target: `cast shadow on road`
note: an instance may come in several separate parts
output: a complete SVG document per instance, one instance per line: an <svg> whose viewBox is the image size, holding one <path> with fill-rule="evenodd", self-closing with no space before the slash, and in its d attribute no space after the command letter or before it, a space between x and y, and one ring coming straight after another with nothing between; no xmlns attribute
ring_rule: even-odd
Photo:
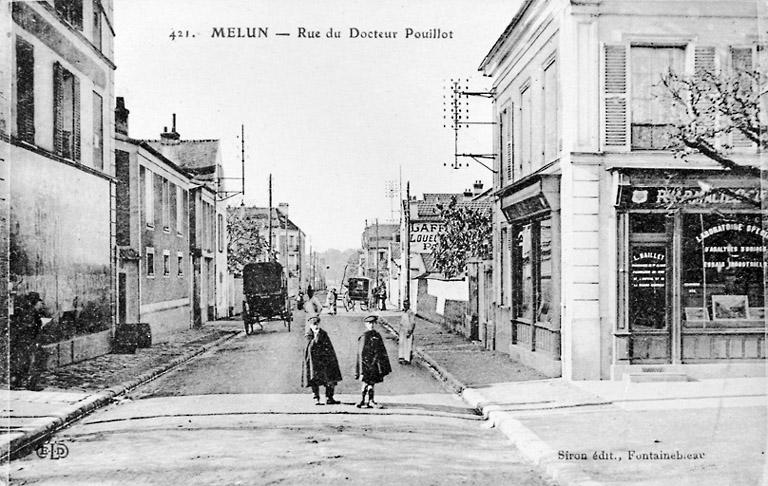
<svg viewBox="0 0 768 486"><path fill-rule="evenodd" d="M417 410L427 412L475 417L479 416L478 412L473 409L465 407L460 407L445 405L416 403L394 402L387 403L382 403L385 410L393 411L402 410Z"/></svg>

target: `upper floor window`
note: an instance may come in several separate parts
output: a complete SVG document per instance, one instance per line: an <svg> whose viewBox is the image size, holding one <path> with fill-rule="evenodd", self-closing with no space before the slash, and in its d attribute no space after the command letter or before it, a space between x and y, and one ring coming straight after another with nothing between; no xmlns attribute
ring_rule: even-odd
<svg viewBox="0 0 768 486"><path fill-rule="evenodd" d="M100 0L93 0L93 11L92 40L95 47L100 51L102 50L102 9Z"/></svg>
<svg viewBox="0 0 768 486"><path fill-rule="evenodd" d="M143 206L146 226L152 228L154 227L154 174L146 168L141 167L140 174L143 196Z"/></svg>
<svg viewBox="0 0 768 486"><path fill-rule="evenodd" d="M54 146L56 154L69 159L80 161L80 83L78 77L63 67L59 62L54 62Z"/></svg>
<svg viewBox="0 0 768 486"><path fill-rule="evenodd" d="M544 145L544 163L550 162L556 158L560 149L560 135L558 115L559 115L559 101L558 70L557 63L554 59L544 67L543 85L544 119L543 135Z"/></svg>
<svg viewBox="0 0 768 486"><path fill-rule="evenodd" d="M671 70L683 74L685 65L685 49L681 46L632 46L630 51L631 81L631 144L633 150L660 150L669 148L671 143L670 131L674 113L661 85L662 76Z"/></svg>
<svg viewBox="0 0 768 486"><path fill-rule="evenodd" d="M521 92L520 97L521 107L520 105L521 115L520 145L521 145L519 169L522 175L524 167L526 172L530 172L532 165L532 102L530 86L525 86Z"/></svg>
<svg viewBox="0 0 768 486"><path fill-rule="evenodd" d="M162 177L161 182L161 191L162 222L163 230L167 232L170 231L170 216L171 212L170 195L170 181Z"/></svg>
<svg viewBox="0 0 768 486"><path fill-rule="evenodd" d="M499 149L500 159L500 169L499 176L501 186L512 181L514 177L514 105L510 104L503 108L499 118L500 126L500 145Z"/></svg>
<svg viewBox="0 0 768 486"><path fill-rule="evenodd" d="M183 222L185 215L184 209L185 207L184 203L183 190L180 186L175 186L176 216L176 230L178 235L183 235Z"/></svg>
<svg viewBox="0 0 768 486"><path fill-rule="evenodd" d="M55 0L55 7L60 16L66 21L79 30L82 30L83 26L83 4L82 0Z"/></svg>
<svg viewBox="0 0 768 486"><path fill-rule="evenodd" d="M218 252L224 252L224 236L225 234L224 219L222 214L217 214L217 223L218 245ZM282 244L281 247L282 249Z"/></svg>
<svg viewBox="0 0 768 486"><path fill-rule="evenodd" d="M104 148L104 134L103 111L103 100L101 96L94 91L93 94L93 164L95 168L102 169L104 160L103 154Z"/></svg>
<svg viewBox="0 0 768 486"><path fill-rule="evenodd" d="M16 135L18 139L33 144L35 143L35 126L34 107L35 103L34 90L34 49L32 44L17 36L16 41L16 77L17 81L16 90Z"/></svg>

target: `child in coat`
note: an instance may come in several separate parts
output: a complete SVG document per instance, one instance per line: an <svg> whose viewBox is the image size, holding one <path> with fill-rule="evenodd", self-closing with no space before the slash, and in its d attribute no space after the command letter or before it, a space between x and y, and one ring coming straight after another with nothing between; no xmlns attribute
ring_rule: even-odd
<svg viewBox="0 0 768 486"><path fill-rule="evenodd" d="M356 370L356 378L362 382L361 400L356 406L360 408L382 408L374 399L374 384L383 382L384 377L392 371L382 336L373 328L378 319L374 314L365 318L366 331L358 339Z"/></svg>

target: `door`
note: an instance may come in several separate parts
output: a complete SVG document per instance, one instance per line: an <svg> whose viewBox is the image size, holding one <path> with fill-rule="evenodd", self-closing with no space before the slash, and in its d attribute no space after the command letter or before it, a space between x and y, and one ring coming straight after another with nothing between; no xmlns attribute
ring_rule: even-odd
<svg viewBox="0 0 768 486"><path fill-rule="evenodd" d="M122 272L118 274L118 324L125 324L127 316L127 278L126 273Z"/></svg>
<svg viewBox="0 0 768 486"><path fill-rule="evenodd" d="M662 214L631 214L629 223L636 231L630 231L628 261L627 317L630 334L629 347L629 355L631 363L671 363L671 355L672 273L670 264L672 223Z"/></svg>

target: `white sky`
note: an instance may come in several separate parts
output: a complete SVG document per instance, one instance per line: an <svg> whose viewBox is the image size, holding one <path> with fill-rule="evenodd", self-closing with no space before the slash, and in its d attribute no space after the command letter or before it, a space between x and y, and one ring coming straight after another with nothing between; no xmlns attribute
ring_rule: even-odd
<svg viewBox="0 0 768 486"><path fill-rule="evenodd" d="M115 0L116 58L116 95L125 97L130 114L130 135L135 138L158 138L164 126L171 126L171 113L177 113L177 130L183 138L221 138L226 177L240 177L240 124L246 124L246 204L267 205L267 174L273 173L274 203L289 202L291 218L308 234L315 249L359 247L365 220L390 218L390 202L385 193L385 180L397 180L402 165L403 194L406 180L411 180L411 193L420 196L424 192L460 192L478 178L490 185L491 173L470 161L470 167L455 171L442 165L453 160L453 131L443 127L443 86L450 77L470 78L470 89L487 89L491 83L477 72L478 65L516 12L521 0L318 1L300 0ZM476 127L461 135L459 152L491 153L490 127ZM268 39L211 39L212 27L268 27ZM422 30L437 28L454 32L453 39L402 40L406 27ZM349 28L399 31L398 39L348 39ZM490 101L471 105L473 120L490 121ZM321 39L297 39L298 26L321 31ZM188 30L196 38L170 40L172 30ZM342 31L342 39L325 39L329 27ZM275 32L291 32L291 37L275 37ZM239 181L227 181L230 189L239 188ZM241 197L230 198L229 204L240 204Z"/></svg>

